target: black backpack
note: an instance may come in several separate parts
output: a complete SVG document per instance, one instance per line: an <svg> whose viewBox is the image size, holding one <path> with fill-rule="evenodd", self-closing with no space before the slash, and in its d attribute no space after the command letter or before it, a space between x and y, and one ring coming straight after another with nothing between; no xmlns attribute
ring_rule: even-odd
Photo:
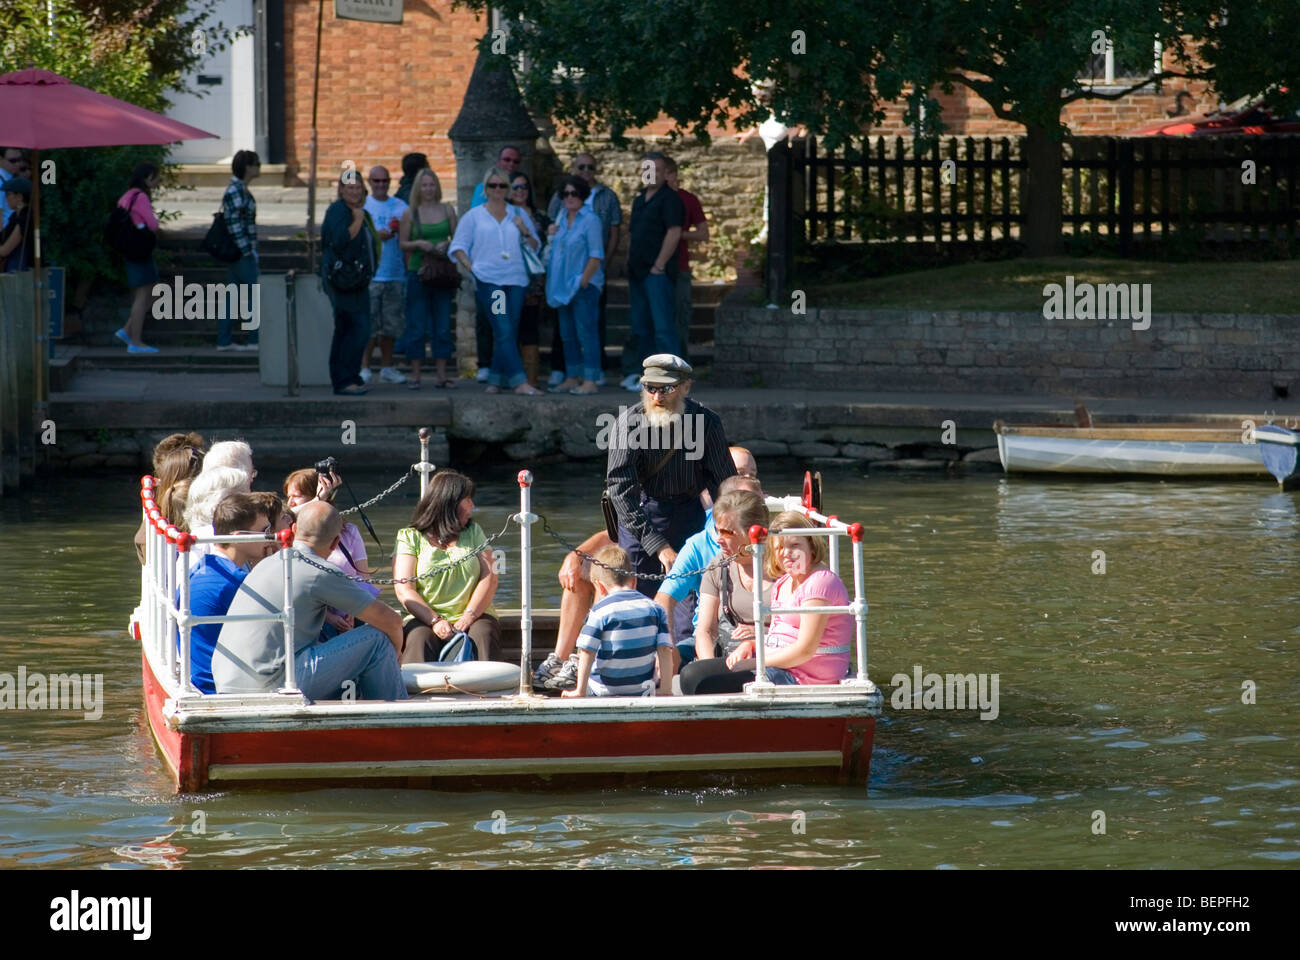
<svg viewBox="0 0 1300 960"><path fill-rule="evenodd" d="M146 261L151 257L156 244L156 236L154 231L138 226L131 221L130 209L115 205L105 228L105 238L109 246L119 252L128 261ZM133 205L138 196L131 201Z"/></svg>

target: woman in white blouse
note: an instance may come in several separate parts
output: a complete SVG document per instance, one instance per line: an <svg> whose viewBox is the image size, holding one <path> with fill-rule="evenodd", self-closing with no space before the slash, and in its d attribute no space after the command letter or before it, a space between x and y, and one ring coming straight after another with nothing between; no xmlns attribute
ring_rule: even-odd
<svg viewBox="0 0 1300 960"><path fill-rule="evenodd" d="M489 318L493 332L494 346L487 393L500 393L504 387L522 395L539 396L542 392L528 383L517 345L519 319L530 278L524 262L523 244L535 251L541 248L536 229L527 211L505 202L511 177L494 166L482 181L488 202L470 210L459 222L448 253L474 275L479 309Z"/></svg>

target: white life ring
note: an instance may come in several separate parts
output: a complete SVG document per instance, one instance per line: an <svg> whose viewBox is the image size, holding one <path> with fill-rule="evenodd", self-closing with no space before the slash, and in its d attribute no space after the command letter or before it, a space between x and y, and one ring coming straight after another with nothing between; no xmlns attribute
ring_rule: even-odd
<svg viewBox="0 0 1300 960"><path fill-rule="evenodd" d="M403 664L400 670L408 693L433 693L466 691L476 693L494 692L519 687L519 666L506 663L490 661L440 662Z"/></svg>

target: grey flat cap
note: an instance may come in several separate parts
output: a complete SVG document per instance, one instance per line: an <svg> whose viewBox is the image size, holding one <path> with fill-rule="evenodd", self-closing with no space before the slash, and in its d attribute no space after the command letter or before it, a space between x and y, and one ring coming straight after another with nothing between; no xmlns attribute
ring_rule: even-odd
<svg viewBox="0 0 1300 960"><path fill-rule="evenodd" d="M684 359L672 354L662 353L649 356L643 362L644 373L639 381L643 384L674 384L692 379L693 369Z"/></svg>

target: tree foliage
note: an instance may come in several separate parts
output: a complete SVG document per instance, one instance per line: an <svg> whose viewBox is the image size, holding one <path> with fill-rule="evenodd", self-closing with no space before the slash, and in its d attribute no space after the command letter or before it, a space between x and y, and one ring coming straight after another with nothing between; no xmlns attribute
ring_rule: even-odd
<svg viewBox="0 0 1300 960"><path fill-rule="evenodd" d="M1138 90L1155 91L1166 77L1205 80L1223 100L1266 91L1281 109L1293 109L1300 96L1300 4L1293 0L748 0L659 0L614 6L579 0L493 0L491 5L513 24L506 51L528 65L519 78L525 98L534 107L585 133L609 133L620 143L624 132L666 115L675 132L702 135L710 122L746 129L774 115L788 125L805 124L834 148L882 120L884 104L906 101L905 121L926 139L944 130L941 106L934 93L968 86L1001 118L1028 128L1027 224L1031 248L1059 243L1060 147L1063 108L1077 99L1117 100ZM1088 70L1094 51L1108 46L1129 75L1116 84L1098 84ZM1156 72L1155 42L1160 42L1166 65ZM482 11L488 0L457 0ZM489 52L494 38L488 34L479 46Z"/></svg>
<svg viewBox="0 0 1300 960"><path fill-rule="evenodd" d="M168 108L171 93L182 89L184 74L201 61L206 50L221 49L229 41L230 29L211 18L215 0L51 0L4 0L0 7L0 74L31 67L53 71L82 86L160 113ZM114 202L123 193L134 165L143 160L165 165L166 145L44 150L40 156L41 167L48 172L41 190L43 259L60 264L82 277L115 274L116 267L99 236ZM0 144L5 144L4 121L0 116ZM32 169L33 178L41 176L42 170Z"/></svg>

